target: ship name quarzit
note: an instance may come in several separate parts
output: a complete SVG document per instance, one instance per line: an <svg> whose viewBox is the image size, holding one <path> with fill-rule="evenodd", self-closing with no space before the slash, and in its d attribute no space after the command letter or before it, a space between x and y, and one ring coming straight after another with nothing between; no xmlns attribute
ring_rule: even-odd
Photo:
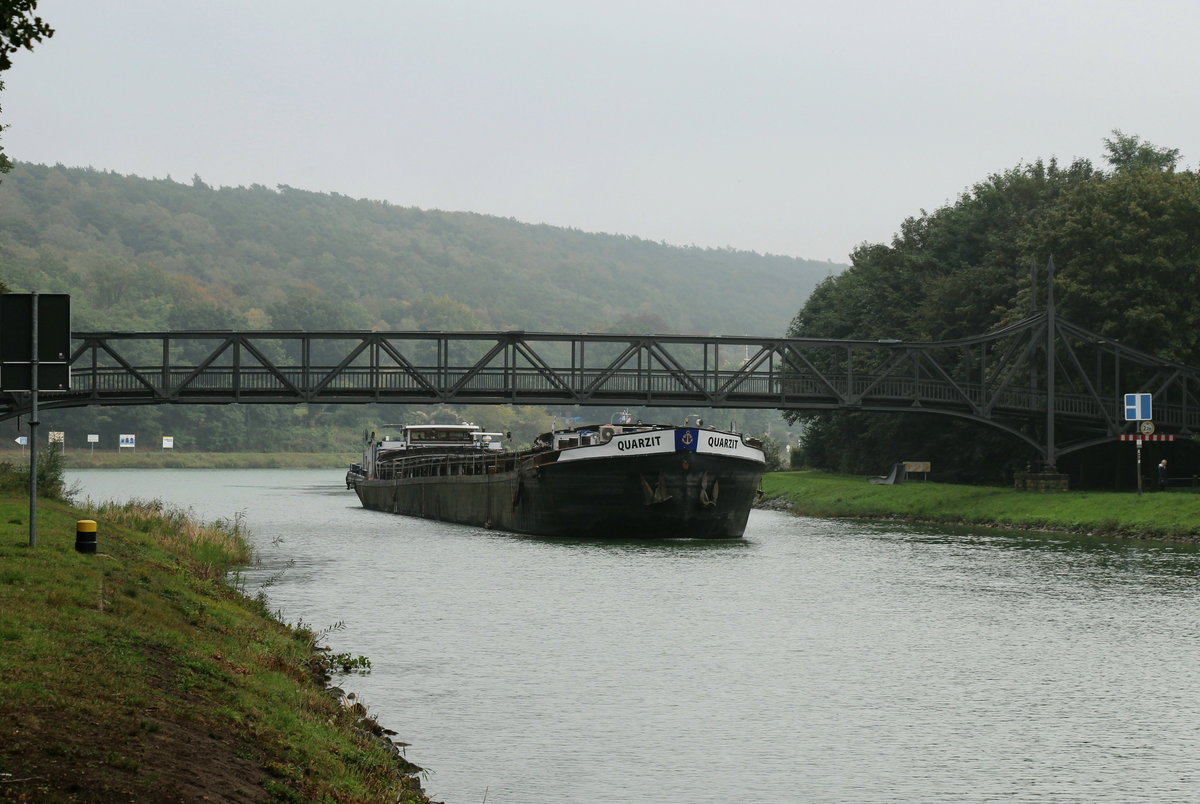
<svg viewBox="0 0 1200 804"><path fill-rule="evenodd" d="M623 439L617 442L617 450L623 452L630 449L638 449L650 447L659 446L661 442L661 435L656 435L651 437L644 437L632 439Z"/></svg>

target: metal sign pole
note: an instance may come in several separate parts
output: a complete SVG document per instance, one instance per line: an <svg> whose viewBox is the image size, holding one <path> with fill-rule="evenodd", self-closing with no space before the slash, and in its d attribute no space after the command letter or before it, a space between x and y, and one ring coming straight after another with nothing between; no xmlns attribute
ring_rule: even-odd
<svg viewBox="0 0 1200 804"><path fill-rule="evenodd" d="M38 394L38 292L33 290L31 309L31 339L32 343L30 392L31 396L30 431L30 471L29 494L29 547L36 547L37 529L37 456Z"/></svg>
<svg viewBox="0 0 1200 804"><path fill-rule="evenodd" d="M1136 442L1137 468L1137 494L1141 496L1143 488L1142 473L1141 467L1142 463L1142 448L1143 440L1139 437Z"/></svg>
<svg viewBox="0 0 1200 804"><path fill-rule="evenodd" d="M1047 270L1046 343L1045 341L1047 401L1045 425L1046 441L1045 472L1057 472L1056 462L1057 456L1055 437L1056 389L1056 354L1055 350L1057 329L1054 289L1055 268L1052 255L1048 261Z"/></svg>

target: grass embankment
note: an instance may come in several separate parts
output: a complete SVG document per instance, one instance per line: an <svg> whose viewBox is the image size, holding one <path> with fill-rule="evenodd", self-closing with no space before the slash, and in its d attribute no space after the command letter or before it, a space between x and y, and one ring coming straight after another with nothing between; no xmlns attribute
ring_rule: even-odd
<svg viewBox="0 0 1200 804"><path fill-rule="evenodd" d="M28 500L17 492L1 492L0 509L0 800L113 802L214 800L331 802L426 801L413 774L420 770L391 753L378 737L380 730L360 705L346 707L327 691L322 677L331 660L316 648L313 631L286 626L270 615L262 596L249 597L222 581L229 569L249 562L249 551L234 522L205 528L158 503L135 503L82 510L58 501L40 500L37 547L28 547ZM98 553L89 556L74 551L77 519L99 522Z"/></svg>
<svg viewBox="0 0 1200 804"><path fill-rule="evenodd" d="M346 469L351 462L359 460L361 455L351 453L232 453L176 452L171 450L117 453L110 451L93 453L83 450L69 450L63 457L64 462L70 469L165 468L183 468L202 469L317 468Z"/></svg>
<svg viewBox="0 0 1200 804"><path fill-rule="evenodd" d="M1086 533L1099 535L1181 540L1200 540L1200 494L1178 491L1148 493L1081 491L1053 492L1019 491L1011 488L952 485L917 480L892 486L870 484L865 478L810 471L771 473L762 478L766 498L784 498L792 503L794 512L812 516L864 518L897 518L929 522L956 523Z"/></svg>

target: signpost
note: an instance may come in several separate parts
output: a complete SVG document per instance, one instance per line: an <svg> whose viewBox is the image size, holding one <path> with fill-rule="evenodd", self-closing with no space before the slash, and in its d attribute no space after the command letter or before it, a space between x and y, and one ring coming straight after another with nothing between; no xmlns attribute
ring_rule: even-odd
<svg viewBox="0 0 1200 804"><path fill-rule="evenodd" d="M29 547L36 547L37 507L37 460L38 392L43 391L67 391L70 386L70 375L68 363L70 347L70 296L66 294L40 294L36 291L28 294L0 293L0 390L8 392L28 392L30 396L30 418Z"/></svg>
<svg viewBox="0 0 1200 804"><path fill-rule="evenodd" d="M1137 492L1141 496L1143 488L1142 466L1142 446L1144 440L1165 441L1174 441L1174 436L1158 436L1154 435L1156 429L1152 419L1152 395L1148 393L1125 393L1124 398L1124 421L1138 421L1138 432L1134 434L1123 434L1119 436L1119 440L1135 440L1137 445L1136 456Z"/></svg>
<svg viewBox="0 0 1200 804"><path fill-rule="evenodd" d="M95 454L94 453L95 444L99 442L99 434L87 434L87 440L90 446L91 454Z"/></svg>
<svg viewBox="0 0 1200 804"><path fill-rule="evenodd" d="M1124 399L1125 421L1147 421L1152 420L1152 395L1148 393L1126 393Z"/></svg>

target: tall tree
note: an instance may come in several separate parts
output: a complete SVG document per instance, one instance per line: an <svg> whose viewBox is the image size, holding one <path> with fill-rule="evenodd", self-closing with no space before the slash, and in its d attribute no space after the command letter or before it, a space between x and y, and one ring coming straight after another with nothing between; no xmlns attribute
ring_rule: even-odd
<svg viewBox="0 0 1200 804"><path fill-rule="evenodd" d="M1134 170L1173 171L1178 163L1180 153L1178 149L1170 149L1160 148L1142 140L1137 135L1126 135L1118 129L1113 129L1113 139L1105 138L1104 141L1107 152L1105 159L1117 173Z"/></svg>
<svg viewBox="0 0 1200 804"><path fill-rule="evenodd" d="M1059 312L1068 320L1136 348L1192 365L1200 365L1200 204L1200 174L1143 168L1118 172L1106 181L1088 183L1048 208L1038 250L1055 256L1058 273Z"/></svg>
<svg viewBox="0 0 1200 804"><path fill-rule="evenodd" d="M905 221L890 245L864 244L852 254L852 268L820 285L792 322L791 336L943 340L975 335L1032 313L1029 265L1056 259L1059 313L1075 323L1168 358L1200 365L1200 313L1194 303L1200 292L1200 175L1178 169L1179 153L1115 131L1105 142L1111 172L1098 170L1083 159L1063 169L1054 160L1019 166L975 185L953 204ZM995 430L942 417L789 412L788 419L807 423L805 454L812 464L843 471L876 472L897 459L934 459L945 476L971 480L998 480L1031 457Z"/></svg>

